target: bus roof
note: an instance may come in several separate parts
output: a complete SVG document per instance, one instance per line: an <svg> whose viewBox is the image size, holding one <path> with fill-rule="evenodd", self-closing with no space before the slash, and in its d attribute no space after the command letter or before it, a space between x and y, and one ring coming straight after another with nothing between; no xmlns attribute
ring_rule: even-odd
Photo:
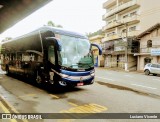
<svg viewBox="0 0 160 122"><path fill-rule="evenodd" d="M88 39L88 37L82 34L76 32L65 30L61 28L52 27L48 26L44 26L42 27L41 27L31 32L18 37L12 39L8 41L2 42L2 44L5 43L7 43L18 39L27 37L33 35L40 33L38 32L41 31L50 31L54 33L59 34L71 36L85 39Z"/></svg>
<svg viewBox="0 0 160 122"><path fill-rule="evenodd" d="M66 35L75 37L84 38L88 39L88 37L82 34L76 32L65 30L61 28L51 27L49 26L45 26L38 29L39 30L49 30L55 33L62 34L62 35Z"/></svg>

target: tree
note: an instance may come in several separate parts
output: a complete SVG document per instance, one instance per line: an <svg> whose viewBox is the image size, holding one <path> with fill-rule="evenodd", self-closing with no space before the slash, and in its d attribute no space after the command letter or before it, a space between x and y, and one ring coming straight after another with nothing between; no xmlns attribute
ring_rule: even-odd
<svg viewBox="0 0 160 122"><path fill-rule="evenodd" d="M64 28L60 25L57 25L57 27L62 28Z"/></svg>
<svg viewBox="0 0 160 122"><path fill-rule="evenodd" d="M55 25L52 21L48 21L47 25L50 26L55 27Z"/></svg>
<svg viewBox="0 0 160 122"><path fill-rule="evenodd" d="M8 41L12 39L12 37L4 37L6 38L1 41L3 42Z"/></svg>
<svg viewBox="0 0 160 122"><path fill-rule="evenodd" d="M58 27L59 28L63 28L63 26L61 25L57 25L50 20L49 22L48 20L47 26ZM44 26L46 26L45 24Z"/></svg>
<svg viewBox="0 0 160 122"><path fill-rule="evenodd" d="M87 33L86 32L86 36L90 37L103 34L101 29L97 31L92 33L91 32Z"/></svg>

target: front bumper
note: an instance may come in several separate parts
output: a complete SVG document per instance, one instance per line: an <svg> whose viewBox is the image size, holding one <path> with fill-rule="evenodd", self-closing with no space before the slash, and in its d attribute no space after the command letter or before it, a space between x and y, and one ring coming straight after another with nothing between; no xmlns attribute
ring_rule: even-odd
<svg viewBox="0 0 160 122"><path fill-rule="evenodd" d="M61 80L67 83L67 85L75 86L79 86L78 83L83 83L83 85L89 85L94 83L94 76L87 79L82 80L84 79L81 80L76 80L68 78L62 78Z"/></svg>

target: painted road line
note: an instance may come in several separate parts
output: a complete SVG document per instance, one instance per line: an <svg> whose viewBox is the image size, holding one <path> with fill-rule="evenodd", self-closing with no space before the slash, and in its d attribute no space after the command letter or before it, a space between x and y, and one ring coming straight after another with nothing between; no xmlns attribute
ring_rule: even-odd
<svg viewBox="0 0 160 122"><path fill-rule="evenodd" d="M155 81L160 81L159 79L151 79Z"/></svg>
<svg viewBox="0 0 160 122"><path fill-rule="evenodd" d="M107 78L99 77L96 76L96 78L97 78L108 80L113 81L115 80Z"/></svg>
<svg viewBox="0 0 160 122"><path fill-rule="evenodd" d="M67 110L63 110L59 112L61 113L98 113L108 110L106 109L109 109L104 106L98 105L99 104L89 103L91 104L87 104L79 106L73 107Z"/></svg>
<svg viewBox="0 0 160 122"><path fill-rule="evenodd" d="M49 94L50 96L54 98L59 99L59 97L55 95L51 94Z"/></svg>
<svg viewBox="0 0 160 122"><path fill-rule="evenodd" d="M130 75L125 75L123 76L130 77L134 77Z"/></svg>
<svg viewBox="0 0 160 122"><path fill-rule="evenodd" d="M2 96L1 98L3 99L1 100L5 102L5 105L6 103L8 107L15 113L19 113L10 103L9 105L9 101L8 103ZM23 122L29 122L26 120L22 119Z"/></svg>
<svg viewBox="0 0 160 122"><path fill-rule="evenodd" d="M56 121L58 122L72 122L76 120L77 119L62 119L60 120Z"/></svg>
<svg viewBox="0 0 160 122"><path fill-rule="evenodd" d="M0 108L2 108L2 109L5 113L10 114L10 111L3 105L1 101L0 102ZM10 119L11 122L18 122L14 119ZM3 119L2 118L2 120L3 120Z"/></svg>
<svg viewBox="0 0 160 122"><path fill-rule="evenodd" d="M27 95L19 96L20 98L25 97L29 97L27 96L33 97L31 96L36 96L36 94L25 94Z"/></svg>
<svg viewBox="0 0 160 122"><path fill-rule="evenodd" d="M146 86L141 85L137 84L132 84L130 85L138 86L151 89L157 89L157 88Z"/></svg>
<svg viewBox="0 0 160 122"><path fill-rule="evenodd" d="M70 102L68 102L69 104L76 107L77 106L79 106L77 104Z"/></svg>

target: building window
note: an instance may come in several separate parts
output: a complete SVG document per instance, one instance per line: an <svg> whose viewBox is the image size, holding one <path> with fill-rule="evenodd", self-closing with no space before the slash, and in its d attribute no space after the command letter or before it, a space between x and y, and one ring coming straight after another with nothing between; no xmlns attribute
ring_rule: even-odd
<svg viewBox="0 0 160 122"><path fill-rule="evenodd" d="M147 43L147 48L153 47L152 46L152 40L148 40Z"/></svg>
<svg viewBox="0 0 160 122"><path fill-rule="evenodd" d="M137 11L135 11L131 13L130 14L131 17L137 15Z"/></svg>
<svg viewBox="0 0 160 122"><path fill-rule="evenodd" d="M132 26L134 27L130 27L129 30L130 31L135 31L136 30L136 26Z"/></svg>
<svg viewBox="0 0 160 122"><path fill-rule="evenodd" d="M144 66L149 63L151 63L151 58L147 57L145 58L144 59Z"/></svg>
<svg viewBox="0 0 160 122"><path fill-rule="evenodd" d="M128 30L124 29L123 28L122 33L126 33L127 31Z"/></svg>
<svg viewBox="0 0 160 122"><path fill-rule="evenodd" d="M123 18L127 18L128 17L128 13L127 15L124 15Z"/></svg>
<svg viewBox="0 0 160 122"><path fill-rule="evenodd" d="M116 34L115 32L110 32L112 33L108 33L107 36L107 37L112 36Z"/></svg>
<svg viewBox="0 0 160 122"><path fill-rule="evenodd" d="M109 22L107 23L110 24L113 22L111 21Z"/></svg>

